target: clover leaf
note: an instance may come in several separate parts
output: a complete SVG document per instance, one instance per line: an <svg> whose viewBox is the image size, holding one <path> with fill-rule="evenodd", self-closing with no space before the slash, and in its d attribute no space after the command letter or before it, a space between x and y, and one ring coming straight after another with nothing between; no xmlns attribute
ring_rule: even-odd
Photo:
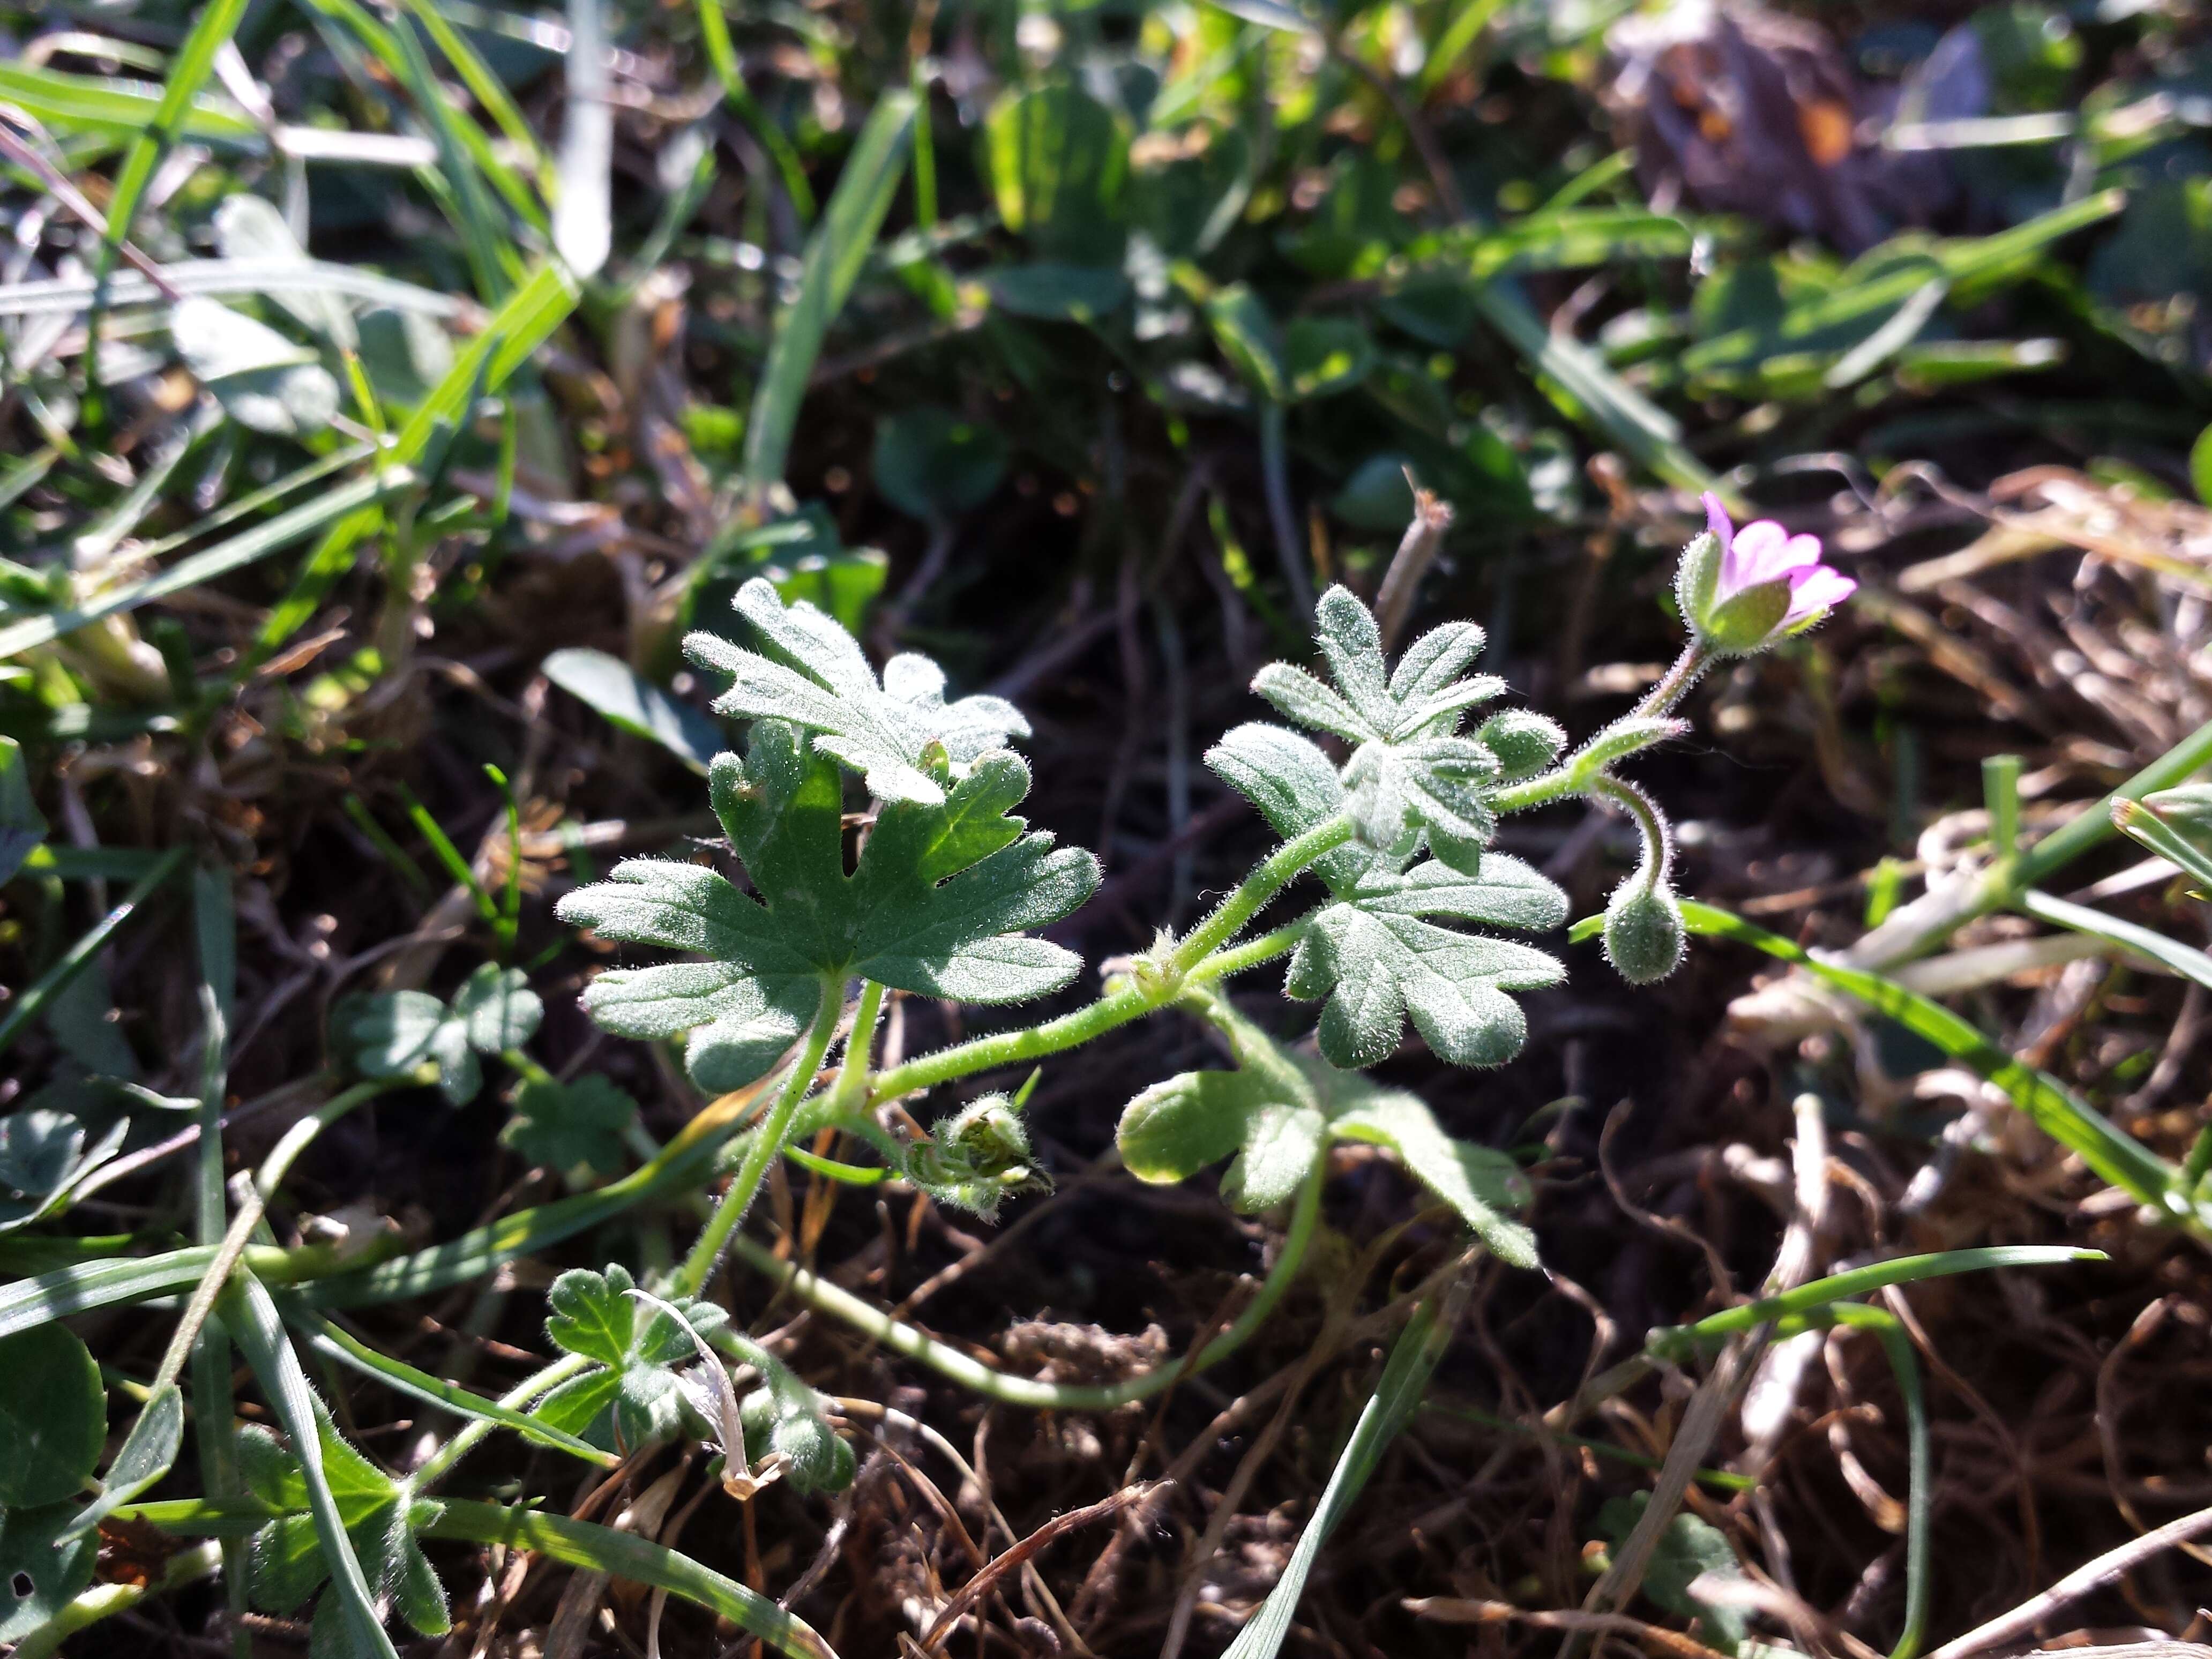
<svg viewBox="0 0 2212 1659"><path fill-rule="evenodd" d="M1528 1200L1527 1179L1505 1154L1449 1137L1419 1097L1315 1061L1284 1048L1216 999L1206 998L1207 1017L1230 1035L1237 1069L1188 1072L1145 1090L1126 1106L1115 1137L1125 1166L1140 1179L1162 1184L1181 1181L1233 1154L1221 1188L1232 1206L1249 1213L1271 1207L1291 1197L1328 1141L1356 1141L1382 1146L1395 1153L1412 1175L1450 1206L1502 1261L1529 1268L1537 1264L1534 1237L1509 1214Z"/></svg>
<svg viewBox="0 0 2212 1659"><path fill-rule="evenodd" d="M380 1604L388 1603L420 1636L442 1636L453 1627L443 1590L415 1534L442 1511L435 1502L415 1498L338 1434L318 1398L314 1407L322 1471L370 1590ZM250 1493L276 1516L253 1534L249 1559L249 1589L252 1601L266 1613L292 1615L327 1579L331 1571L311 1513L307 1480L296 1454L264 1428L247 1426L236 1441L239 1465ZM311 1653L347 1651L346 1632L337 1596L325 1595L314 1613Z"/></svg>
<svg viewBox="0 0 2212 1659"><path fill-rule="evenodd" d="M821 747L782 720L759 720L747 756L718 755L709 776L712 803L758 895L750 897L711 868L664 860L633 859L560 902L560 917L615 939L697 952L708 960L601 973L585 994L585 1006L602 1025L619 1035L651 1039L690 1032L686 1063L701 1087L720 1092L754 1081L795 1039L818 1007L823 983L859 975L896 989L985 1004L1024 1000L1064 987L1080 964L1072 951L1023 933L1060 919L1090 896L1099 874L1088 852L1061 848L1006 811L1027 794L1030 775L1019 757L1005 750L980 753L937 802L896 799L884 805L851 873L845 869L842 779Z"/></svg>
<svg viewBox="0 0 2212 1659"><path fill-rule="evenodd" d="M710 705L720 714L788 722L812 734L813 747L862 775L871 793L883 799L937 805L944 799L946 777L958 778L983 755L1003 749L1009 736L1029 736L1029 725L1012 703L996 696L975 696L947 702L944 672L928 658L904 653L886 663L880 682L857 642L835 619L804 600L787 606L769 580L756 577L740 587L733 605L784 662L741 647L712 632L694 632L684 640L685 653L696 664L731 675L734 684Z"/></svg>
<svg viewBox="0 0 2212 1659"><path fill-rule="evenodd" d="M440 1090L452 1104L461 1105L474 1098L483 1085L479 1054L498 1054L526 1042L542 1019L543 1006L521 970L484 963L474 970L447 1004L428 994L414 990L357 994L343 999L333 1012L332 1040L358 1073L370 1079L402 1077L434 1062Z"/></svg>
<svg viewBox="0 0 2212 1659"><path fill-rule="evenodd" d="M623 1150L623 1134L638 1114L637 1101L604 1076L592 1073L567 1084L542 1077L526 1081L516 1096L513 1115L501 1130L501 1139L532 1164L557 1172L572 1185L580 1185L592 1176L611 1174L621 1164Z"/></svg>
<svg viewBox="0 0 2212 1659"><path fill-rule="evenodd" d="M73 1500L0 1512L0 1644L15 1644L61 1613L92 1582L100 1550L100 1539L91 1534L64 1538L79 1505Z"/></svg>
<svg viewBox="0 0 2212 1659"><path fill-rule="evenodd" d="M1743 1582L1747 1577L1724 1534L1699 1516L1685 1511L1673 1516L1661 1531L1644 1579L1643 1591L1657 1606L1679 1614L1697 1619L1706 1643L1723 1654L1736 1654L1749 1633L1746 1610L1739 1601L1700 1599L1692 1589L1698 1580ZM1608 1499L1596 1516L1598 1527L1616 1548L1626 1543L1644 1515L1651 1494L1640 1492Z"/></svg>
<svg viewBox="0 0 2212 1659"><path fill-rule="evenodd" d="M1485 644L1484 632L1472 623L1451 622L1422 636L1405 653L1395 672L1387 673L1380 633L1372 614L1349 590L1335 586L1316 604L1317 641L1331 669L1334 688L1289 664L1271 664L1256 675L1252 688L1297 723L1343 738L1356 746L1342 773L1360 841L1387 856L1405 856L1425 830L1436 856L1470 871L1494 832L1495 817L1482 799L1482 787L1500 777L1500 758L1479 739L1458 734L1468 708L1502 693L1504 683L1492 676L1461 677Z"/></svg>
<svg viewBox="0 0 2212 1659"><path fill-rule="evenodd" d="M0 1462L0 1505L11 1513L74 1498L99 1465L106 1436L106 1397L97 1366L82 1340L65 1326L49 1322L0 1340L0 1444L8 1449Z"/></svg>
<svg viewBox="0 0 2212 1659"><path fill-rule="evenodd" d="M681 1429L685 1397L674 1370L697 1354L691 1333L710 1336L727 1317L714 1304L683 1297L661 1308L642 1307L632 1295L635 1283L626 1269L612 1264L602 1272L574 1268L559 1275L548 1292L547 1335L563 1351L595 1361L599 1368L562 1384L550 1394L536 1413L550 1425L600 1444L629 1449L673 1437Z"/></svg>

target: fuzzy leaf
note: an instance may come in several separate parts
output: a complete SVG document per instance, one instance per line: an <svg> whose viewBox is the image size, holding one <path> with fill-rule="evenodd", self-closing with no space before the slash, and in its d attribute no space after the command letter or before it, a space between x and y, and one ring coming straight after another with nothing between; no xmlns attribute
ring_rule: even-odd
<svg viewBox="0 0 2212 1659"><path fill-rule="evenodd" d="M543 1003L528 988L526 975L519 969L501 969L489 963L478 966L454 994L451 1006L451 1017L463 1024L469 1046L481 1054L495 1054L522 1046L535 1033L543 1016Z"/></svg>
<svg viewBox="0 0 2212 1659"><path fill-rule="evenodd" d="M612 1030L654 1037L691 1030L689 1061L702 1088L738 1088L763 1073L814 1017L823 982L859 975L898 989L984 1004L1019 1000L1055 991L1074 975L1079 959L1057 945L1023 935L1074 910L1097 885L1097 865L1087 852L1060 848L1005 811L1028 793L1027 765L1005 750L982 753L934 804L896 799L884 806L853 872L845 872L842 781L837 768L781 720L757 725L748 757L717 756L710 779L715 808L760 896L747 896L713 869L665 860L633 860L561 901L559 915L609 938L700 952L710 961L605 974L586 992L585 1006Z"/></svg>
<svg viewBox="0 0 2212 1659"><path fill-rule="evenodd" d="M804 600L787 607L770 581L756 577L738 590L734 606L763 635L775 659L743 648L714 634L696 631L684 641L687 655L698 665L732 676L733 684L711 705L717 714L786 721L813 734L813 746L863 775L871 792L882 799L934 805L944 799L945 776L960 777L980 756L1003 749L1009 736L1027 737L1030 726L1011 702L981 695L946 702L945 674L930 659L909 653L892 658L879 681L857 643L836 620Z"/></svg>
<svg viewBox="0 0 2212 1659"><path fill-rule="evenodd" d="M727 1317L714 1304L687 1297L659 1306L641 1307L628 1270L611 1264L603 1273L575 1268L560 1274L548 1293L547 1334L562 1350L595 1360L605 1369L568 1382L548 1397L538 1413L550 1425L595 1441L629 1449L672 1437L682 1426L684 1396L672 1368L692 1360L700 1351L690 1332L709 1336Z"/></svg>
<svg viewBox="0 0 2212 1659"><path fill-rule="evenodd" d="M1469 865L1494 832L1494 817L1482 800L1481 790L1502 774L1500 759L1482 742L1458 732L1468 708L1501 693L1504 683L1489 676L1461 676L1485 644L1482 630L1469 623L1449 623L1414 641L1394 672L1386 672L1380 634L1370 611L1347 590L1337 586L1324 594L1316 607L1317 642L1330 668L1334 687L1279 662L1262 669L1252 686L1290 719L1357 744L1341 775L1361 842L1389 858L1409 855L1423 829L1438 857Z"/></svg>
<svg viewBox="0 0 2212 1659"><path fill-rule="evenodd" d="M548 1292L547 1335L562 1350L619 1370L630 1357L637 1308L627 1293L634 1283L627 1271L616 1265L602 1273L586 1269L571 1269L558 1276Z"/></svg>
<svg viewBox="0 0 2212 1659"><path fill-rule="evenodd" d="M1537 1265L1533 1236L1506 1216L1529 1199L1526 1179L1505 1155L1452 1139L1419 1098L1289 1050L1218 1001L1207 1016L1229 1034L1239 1068L1187 1073L1146 1089L1124 1108L1116 1142L1129 1172L1156 1184L1182 1180L1235 1152L1237 1158L1223 1179L1224 1196L1246 1212L1264 1210L1289 1198L1312 1169L1325 1139L1382 1145L1395 1153L1416 1178L1446 1200L1501 1259L1520 1267Z"/></svg>
<svg viewBox="0 0 2212 1659"><path fill-rule="evenodd" d="M1512 1266L1533 1269L1539 1265L1534 1237L1528 1228L1508 1218L1508 1212L1525 1206L1530 1196L1527 1179L1510 1157L1495 1150L1460 1141L1444 1133L1427 1104L1410 1093L1377 1089L1332 1120L1332 1133L1339 1138L1385 1146L1395 1153L1412 1175L1454 1208L1496 1256Z"/></svg>
<svg viewBox="0 0 2212 1659"><path fill-rule="evenodd" d="M1272 724L1252 722L1231 729L1205 756L1206 765L1250 802L1286 842L1344 811L1347 793L1334 764L1316 745L1303 736ZM1379 860L1373 850L1353 842L1327 854L1311 867L1332 890L1342 892Z"/></svg>
<svg viewBox="0 0 2212 1659"><path fill-rule="evenodd" d="M1495 1066L1512 1058L1526 1038L1525 1018L1505 991L1539 988L1559 981L1564 971L1553 957L1516 943L1453 933L1408 915L1373 913L1356 904L1338 902L1317 912L1293 955L1285 988L1287 994L1304 1000L1327 997L1319 1030L1322 1052L1333 1064L1346 1068L1376 1064L1396 1050L1408 1015L1436 1054L1458 1066Z"/></svg>
<svg viewBox="0 0 2212 1659"><path fill-rule="evenodd" d="M1251 1112L1246 1121L1243 1146L1223 1179L1223 1195L1234 1208L1247 1213L1261 1212L1289 1200L1312 1170L1322 1146L1327 1121L1317 1106L1273 1101Z"/></svg>
<svg viewBox="0 0 2212 1659"><path fill-rule="evenodd" d="M436 1064L440 1091L455 1105L465 1104L482 1089L482 1070L477 1056L518 1047L533 1035L542 1018L543 1006L520 969L480 964L457 991L450 1006L427 993L411 990L356 994L342 999L332 1012L332 1042L360 1074L371 1079L407 1076L428 1061Z"/></svg>
<svg viewBox="0 0 2212 1659"><path fill-rule="evenodd" d="M1274 1080L1248 1071L1208 1070L1180 1074L1148 1087L1125 1106L1116 1133L1117 1146L1126 1168L1139 1179L1158 1185L1183 1181L1237 1152L1243 1144L1248 1124L1255 1114L1279 1102L1280 1091Z"/></svg>
<svg viewBox="0 0 2212 1659"><path fill-rule="evenodd" d="M611 1174L621 1164L623 1148L623 1134L639 1110L636 1101L604 1076L592 1073L567 1084L532 1079L518 1092L514 1115L501 1131L501 1139L533 1164L551 1170L568 1178Z"/></svg>

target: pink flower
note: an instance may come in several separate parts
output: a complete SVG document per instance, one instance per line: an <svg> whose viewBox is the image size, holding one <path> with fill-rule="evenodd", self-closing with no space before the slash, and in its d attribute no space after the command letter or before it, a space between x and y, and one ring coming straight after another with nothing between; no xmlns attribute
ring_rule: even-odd
<svg viewBox="0 0 2212 1659"><path fill-rule="evenodd" d="M1822 562L1820 538L1808 534L1792 536L1773 520L1758 520L1736 530L1721 502L1710 492L1703 496L1709 532L1686 549L1680 587L1684 615L1707 645L1725 654L1747 654L1815 625L1856 592L1856 581Z"/></svg>

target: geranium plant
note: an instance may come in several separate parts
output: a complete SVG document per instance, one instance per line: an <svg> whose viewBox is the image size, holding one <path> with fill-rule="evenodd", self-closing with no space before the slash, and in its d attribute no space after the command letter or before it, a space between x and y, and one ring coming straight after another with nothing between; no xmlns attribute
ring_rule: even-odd
<svg viewBox="0 0 2212 1659"><path fill-rule="evenodd" d="M685 641L692 661L730 682L713 708L750 724L744 750L714 757L710 801L750 890L705 863L634 858L561 901L560 915L610 940L683 953L684 959L600 973L584 1006L611 1032L683 1042L693 1080L717 1096L784 1073L719 1205L667 1290L700 1294L757 1195L771 1161L798 1136L834 1126L873 1148L891 1173L940 1200L989 1216L1008 1188L1037 1178L1018 1104L995 1094L944 1114L925 1139L885 1109L960 1079L1068 1050L1128 1022L1172 1009L1218 1028L1237 1066L1182 1074L1146 1089L1127 1108L1119 1134L1127 1166L1145 1180L1176 1181L1231 1158L1224 1191L1241 1208L1267 1209L1317 1183L1328 1144L1350 1139L1388 1146L1504 1260L1533 1267L1534 1241L1511 1217L1523 1185L1510 1158L1449 1136L1420 1099L1358 1075L1397 1050L1409 1021L1434 1053L1459 1066L1497 1066L1519 1052L1527 1026L1513 994L1559 981L1556 957L1507 933L1542 933L1565 922L1566 896L1532 866L1492 846L1501 817L1574 797L1626 813L1642 833L1644 856L1608 904L1603 938L1612 963L1639 984L1672 972L1684 947L1663 814L1618 767L1686 729L1673 710L1710 663L1764 649L1814 624L1851 591L1850 581L1820 562L1818 542L1765 522L1735 529L1708 496L1709 528L1685 550L1677 589L1691 637L1682 657L1638 706L1571 751L1559 726L1524 709L1486 713L1504 683L1471 671L1486 641L1472 623L1445 623L1389 661L1374 616L1340 586L1319 599L1316 635L1323 676L1280 662L1261 670L1252 686L1290 723L1237 726L1205 758L1281 836L1280 845L1198 925L1109 969L1097 999L1076 1012L874 1070L877 1030L889 992L994 1006L1031 1000L1067 987L1080 963L1032 931L1071 915L1097 885L1097 861L1014 817L1031 775L1010 745L1030 731L1018 709L997 697L948 698L945 672L921 655L894 656L878 674L836 620L756 579L734 600L759 648L699 632ZM1231 1006L1223 982L1285 957L1284 994L1319 1008L1310 1042L1279 1042ZM1271 927L1257 924L1295 885L1314 902ZM816 1086L842 1040L834 1083ZM865 827L848 861L854 810Z"/></svg>

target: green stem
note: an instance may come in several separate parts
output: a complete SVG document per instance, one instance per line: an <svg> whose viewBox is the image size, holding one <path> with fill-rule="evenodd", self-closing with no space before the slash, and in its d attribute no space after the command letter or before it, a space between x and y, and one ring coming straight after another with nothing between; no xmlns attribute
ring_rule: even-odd
<svg viewBox="0 0 2212 1659"><path fill-rule="evenodd" d="M799 1058L762 1124L754 1133L735 1177L674 1279L672 1295L701 1295L757 1194L770 1163L788 1136L798 1109L812 1085L836 1030L843 994L842 981L825 975L822 986L820 1004Z"/></svg>
<svg viewBox="0 0 2212 1659"><path fill-rule="evenodd" d="M1186 982L1209 981L1242 972L1289 952L1303 939L1311 918L1304 917L1240 945L1216 951L1185 975Z"/></svg>
<svg viewBox="0 0 2212 1659"><path fill-rule="evenodd" d="M1602 774L1590 783L1589 794L1619 808L1637 822L1644 843L1644 853L1634 878L1647 893L1666 884L1671 869L1673 845L1668 826L1649 796L1639 787Z"/></svg>
<svg viewBox="0 0 2212 1659"><path fill-rule="evenodd" d="M1631 718L1646 718L1663 714L1672 710L1716 659L1701 643L1694 640L1688 644L1674 663L1632 710Z"/></svg>
<svg viewBox="0 0 2212 1659"><path fill-rule="evenodd" d="M1134 976L1085 1007L1032 1027L984 1036L936 1051L877 1074L867 1101L875 1106L969 1074L1031 1060L1083 1044L1174 1001L1182 982L1215 979L1248 969L1292 950L1306 925L1304 918L1232 948L1218 948L1304 869L1353 837L1350 818L1340 816L1299 836L1264 862L1173 952L1167 974L1148 981Z"/></svg>
<svg viewBox="0 0 2212 1659"><path fill-rule="evenodd" d="M427 1492L499 1425L489 1419L472 1418L407 1480L406 1489L410 1497ZM562 1382L587 1370L594 1363L580 1355L568 1354L529 1376L495 1401L502 1408L519 1411Z"/></svg>
<svg viewBox="0 0 2212 1659"><path fill-rule="evenodd" d="M1084 1008L1032 1027L973 1039L884 1070L877 1076L867 1097L871 1105L878 1105L971 1073L1040 1058L1091 1041L1120 1025L1153 1012L1164 1001L1156 990L1131 981Z"/></svg>
<svg viewBox="0 0 2212 1659"><path fill-rule="evenodd" d="M841 1118L852 1115L866 1099L876 1030L885 1000L885 988L878 982L864 980L843 1050L838 1078L827 1097L827 1110Z"/></svg>
<svg viewBox="0 0 2212 1659"><path fill-rule="evenodd" d="M1355 829L1348 815L1340 814L1294 837L1263 862L1176 949L1171 962L1177 973L1187 974L1210 953L1234 937L1281 889L1311 864L1353 839Z"/></svg>
<svg viewBox="0 0 2212 1659"><path fill-rule="evenodd" d="M1105 1412L1149 1398L1230 1357L1268 1316L1294 1280L1317 1227L1326 1160L1318 1160L1299 1190L1281 1250L1256 1296L1231 1324L1194 1355L1139 1376L1115 1384L1063 1384L1013 1376L887 1315L859 1297L795 1264L781 1261L767 1248L739 1236L732 1244L738 1257L812 1307L858 1329L887 1349L920 1362L951 1381L1002 1403L1030 1409Z"/></svg>

